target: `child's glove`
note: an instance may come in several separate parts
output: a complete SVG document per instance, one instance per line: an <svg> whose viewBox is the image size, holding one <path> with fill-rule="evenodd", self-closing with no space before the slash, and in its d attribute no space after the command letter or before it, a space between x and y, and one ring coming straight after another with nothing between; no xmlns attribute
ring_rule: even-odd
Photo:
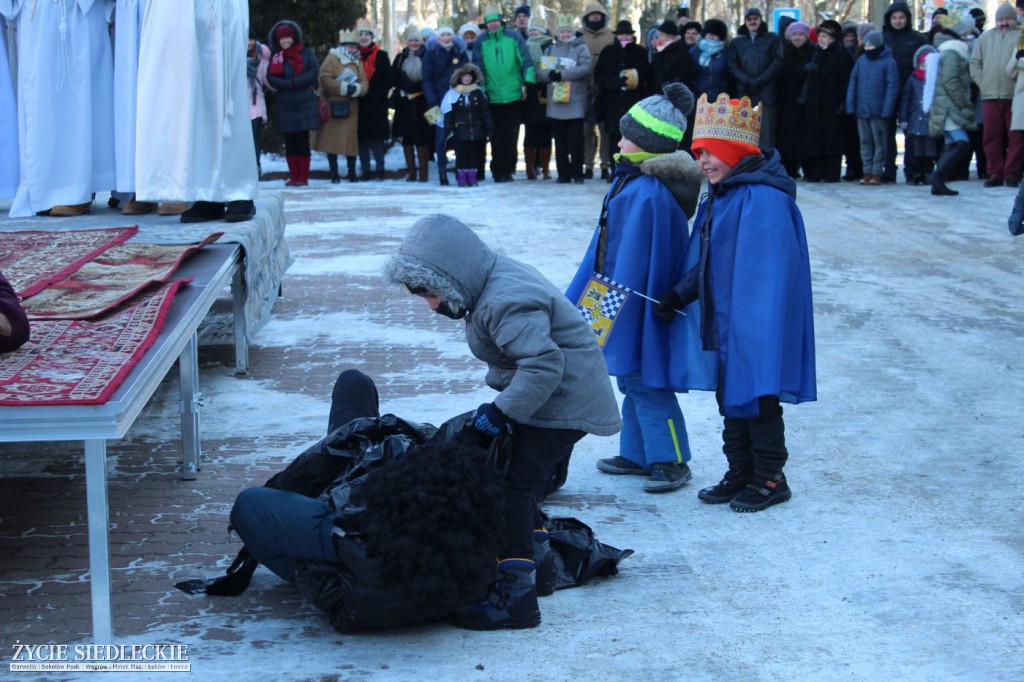
<svg viewBox="0 0 1024 682"><path fill-rule="evenodd" d="M514 421L510 420L493 402L481 404L478 408L474 417L473 424L476 429L487 436L494 437L498 436L503 432L512 433L514 425Z"/></svg>
<svg viewBox="0 0 1024 682"><path fill-rule="evenodd" d="M677 309L682 309L684 306L684 302L680 295L672 289L661 296L660 302L655 305L653 312L656 317L663 322L670 323L674 321Z"/></svg>
<svg viewBox="0 0 1024 682"><path fill-rule="evenodd" d="M549 80L553 82L557 82L562 80L562 74L558 70L554 70L549 73Z"/></svg>

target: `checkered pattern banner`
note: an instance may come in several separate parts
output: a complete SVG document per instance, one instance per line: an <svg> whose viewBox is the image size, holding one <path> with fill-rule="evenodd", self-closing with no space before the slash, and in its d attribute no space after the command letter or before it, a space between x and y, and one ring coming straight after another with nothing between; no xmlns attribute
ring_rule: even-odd
<svg viewBox="0 0 1024 682"><path fill-rule="evenodd" d="M595 333L599 346L603 347L607 342L611 334L616 317L628 299L631 292L629 288L619 284L601 275L595 274L591 279L577 304L578 309L583 317Z"/></svg>

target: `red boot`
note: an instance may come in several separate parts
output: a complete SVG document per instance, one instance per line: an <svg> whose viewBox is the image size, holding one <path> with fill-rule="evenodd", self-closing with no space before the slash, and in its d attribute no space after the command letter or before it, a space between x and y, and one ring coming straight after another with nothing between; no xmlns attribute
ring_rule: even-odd
<svg viewBox="0 0 1024 682"><path fill-rule="evenodd" d="M286 157L289 170L289 179L286 183L286 186L297 186L300 184L298 180L299 176L299 170L298 161L299 157L290 155Z"/></svg>
<svg viewBox="0 0 1024 682"><path fill-rule="evenodd" d="M298 186L307 186L309 179L311 160L311 156L307 155L303 156L297 157L297 164L299 173Z"/></svg>

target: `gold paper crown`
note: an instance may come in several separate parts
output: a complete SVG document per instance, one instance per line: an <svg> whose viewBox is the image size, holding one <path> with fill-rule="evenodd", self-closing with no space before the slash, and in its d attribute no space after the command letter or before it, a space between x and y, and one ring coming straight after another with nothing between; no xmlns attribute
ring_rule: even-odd
<svg viewBox="0 0 1024 682"><path fill-rule="evenodd" d="M484 7L482 14L485 22L489 20L489 17L497 17L498 20L503 21L503 12L499 4L489 4Z"/></svg>
<svg viewBox="0 0 1024 682"><path fill-rule="evenodd" d="M358 33L354 30L348 30L344 29L339 31L338 42L340 44L344 44L349 43L354 44L358 44Z"/></svg>
<svg viewBox="0 0 1024 682"><path fill-rule="evenodd" d="M571 15L558 15L556 26L557 30L561 30L564 28L575 30L575 17Z"/></svg>
<svg viewBox="0 0 1024 682"><path fill-rule="evenodd" d="M357 20L354 31L361 32L367 31L375 35L375 31L373 25L367 18L362 18Z"/></svg>
<svg viewBox="0 0 1024 682"><path fill-rule="evenodd" d="M697 104L693 134L693 139L717 139L748 144L755 148L759 147L762 112L760 106L754 107L746 96L738 100L731 100L728 94L722 93L714 103L709 103L706 94L702 94Z"/></svg>
<svg viewBox="0 0 1024 682"><path fill-rule="evenodd" d="M421 39L421 30L417 26L413 25L408 25L405 29L402 34L403 38L406 42L412 39Z"/></svg>

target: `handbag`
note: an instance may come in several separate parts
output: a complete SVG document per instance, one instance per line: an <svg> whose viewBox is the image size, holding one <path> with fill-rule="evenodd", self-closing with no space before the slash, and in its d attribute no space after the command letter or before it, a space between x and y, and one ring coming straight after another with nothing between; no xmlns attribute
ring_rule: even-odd
<svg viewBox="0 0 1024 682"><path fill-rule="evenodd" d="M330 112L330 116L333 118L343 119L349 117L351 110L350 101L347 100L343 101L333 101L329 102Z"/></svg>
<svg viewBox="0 0 1024 682"><path fill-rule="evenodd" d="M327 122L331 117L331 110L330 105L325 96L319 94L317 95L318 103L318 111L320 123L323 124Z"/></svg>

